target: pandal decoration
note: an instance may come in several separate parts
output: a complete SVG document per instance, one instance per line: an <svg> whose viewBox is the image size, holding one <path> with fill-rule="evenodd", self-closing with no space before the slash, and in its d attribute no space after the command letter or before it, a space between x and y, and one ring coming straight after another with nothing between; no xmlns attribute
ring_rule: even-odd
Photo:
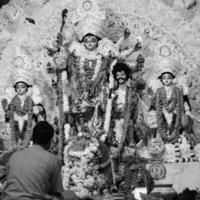
<svg viewBox="0 0 200 200"><path fill-rule="evenodd" d="M166 169L164 165L160 162L156 162L152 163L149 167L149 169L148 169L151 175L154 180L160 180L165 178L166 174Z"/></svg>
<svg viewBox="0 0 200 200"><path fill-rule="evenodd" d="M126 166L124 181L125 181L125 184L120 186L119 190L123 192L126 198L124 198L129 200L133 199L133 193L132 193L134 188L138 188L145 187L147 191L147 194L149 194L152 190L154 186L154 182L148 170L141 164L134 164L130 166Z"/></svg>

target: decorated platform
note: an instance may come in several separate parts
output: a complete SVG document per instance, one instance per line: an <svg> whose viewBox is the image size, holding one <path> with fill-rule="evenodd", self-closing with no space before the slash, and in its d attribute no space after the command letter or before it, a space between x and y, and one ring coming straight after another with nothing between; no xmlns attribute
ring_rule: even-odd
<svg viewBox="0 0 200 200"><path fill-rule="evenodd" d="M120 0L79 0L75 1L67 0L30 0L26 3L22 0L12 0L0 9L0 99L2 103L0 107L0 170L1 189L5 183L5 166L12 152L21 150L31 145L32 128L40 121L46 120L52 124L55 131L55 135L51 151L58 156L63 165L62 169L63 187L74 191L79 198L87 196L96 196L107 199L124 198L129 200L145 198L149 195L158 193L162 195L180 193L187 189L199 191L200 143L200 89L199 82L200 78L199 67L200 60L199 53L200 35L199 24L200 18L198 2L193 0L183 1L149 0L128 0L124 2Z"/></svg>

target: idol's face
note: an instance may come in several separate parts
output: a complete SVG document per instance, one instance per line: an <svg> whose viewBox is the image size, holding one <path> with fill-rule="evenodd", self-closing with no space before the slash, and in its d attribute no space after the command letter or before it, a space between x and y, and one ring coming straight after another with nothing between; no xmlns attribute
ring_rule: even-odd
<svg viewBox="0 0 200 200"><path fill-rule="evenodd" d="M125 83L127 78L126 75L125 71L119 71L117 72L116 73L116 79L118 83L119 85L120 83L120 85Z"/></svg>
<svg viewBox="0 0 200 200"><path fill-rule="evenodd" d="M162 75L161 80L163 84L163 85L168 86L170 86L172 84L173 80L173 78L171 74L167 73L166 73Z"/></svg>
<svg viewBox="0 0 200 200"><path fill-rule="evenodd" d="M83 41L84 45L86 48L87 49L90 51L91 51L97 48L98 44L98 40L97 37L93 36L87 36L85 37L84 37Z"/></svg>
<svg viewBox="0 0 200 200"><path fill-rule="evenodd" d="M18 95L23 95L27 92L28 88L26 84L22 82L18 82L15 86L16 91Z"/></svg>

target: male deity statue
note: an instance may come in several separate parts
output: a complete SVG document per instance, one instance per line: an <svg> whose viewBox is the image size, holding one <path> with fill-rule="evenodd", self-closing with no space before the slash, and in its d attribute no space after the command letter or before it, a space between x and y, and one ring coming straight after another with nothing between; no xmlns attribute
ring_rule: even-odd
<svg viewBox="0 0 200 200"><path fill-rule="evenodd" d="M111 157L112 157L112 164L113 162L112 173L113 181L120 181L121 174L118 174L118 170L122 160L122 156L125 152L125 147L127 147L134 152L134 148L137 142L143 137L137 129L136 124L137 119L138 115L138 93L139 89L144 89L145 83L141 84L141 80L140 82L133 78L132 77L132 72L137 70L138 65L132 70L126 63L122 62L118 62L113 66L112 75L114 77L115 85L112 91L108 91L113 94L107 94L108 96L106 108L105 119L104 123L106 123L104 127L108 127L108 132L102 135L101 140L106 142L108 144ZM110 98L111 99L111 103L109 107ZM110 115L106 114L110 112Z"/></svg>

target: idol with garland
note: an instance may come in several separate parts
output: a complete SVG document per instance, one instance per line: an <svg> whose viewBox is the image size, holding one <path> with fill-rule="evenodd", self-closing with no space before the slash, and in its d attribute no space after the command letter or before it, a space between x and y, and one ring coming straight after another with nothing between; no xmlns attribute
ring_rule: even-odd
<svg viewBox="0 0 200 200"><path fill-rule="evenodd" d="M69 74L73 75L69 79L72 85L77 88L72 89L74 92L71 97L76 100L74 101L75 105L72 104L72 112L81 109L82 111L87 113L84 118L90 117L94 117L94 113L101 114L101 118L98 118L99 124L93 124L93 129L96 126L101 126L103 122L102 119L102 111L100 107L95 106L95 104L98 105L103 101L102 97L103 89L106 87L108 76L110 64L109 56L118 56L118 51L114 46L112 42L105 38L98 32L96 27L86 29L91 31L85 34L80 38L81 42L77 44L72 44L71 48L73 49L73 57L75 54L75 59L76 61L68 64ZM86 112L90 111L90 113ZM80 52L77 51L80 50Z"/></svg>
<svg viewBox="0 0 200 200"><path fill-rule="evenodd" d="M129 29L125 29L122 37L115 43L106 37L106 31L104 28L105 16L105 12L102 11L94 1L87 1L83 0L77 7L77 11L73 18L74 30L78 40L75 40L66 45L63 45L60 52L54 56L56 64L67 69L67 74L62 78L63 84L63 108L65 113L67 113L67 117L66 121L73 125L74 132L79 132L79 127L86 127L95 132L101 129L103 121L102 118L102 111L99 107L102 95L101 94L108 81L108 76L110 69L110 62L112 62L112 58L122 58L124 59L140 48L136 42L137 49L131 47L121 51L120 48L122 43L129 37L130 33ZM66 51L68 52L66 57Z"/></svg>
<svg viewBox="0 0 200 200"><path fill-rule="evenodd" d="M114 67L112 72L115 80L116 82L116 87L113 93L114 97L113 98L113 109L112 113L111 120L115 125L113 131L117 133L116 136L116 140L123 138L122 133L125 129L125 122L129 112L129 123L127 133L123 134L127 134L128 144L129 146L133 145L139 141L142 137L143 136L135 135L134 137L134 131L136 128L135 126L138 114L137 106L138 102L138 96L137 91L138 93L139 89L144 89L145 85L145 82L141 83L142 82L137 82L137 80L132 78L131 74L131 69L127 64L123 63L117 63ZM121 133L122 134L118 133L118 129L120 126L121 123Z"/></svg>
<svg viewBox="0 0 200 200"><path fill-rule="evenodd" d="M136 122L138 115L138 93L139 89L146 87L144 83L142 84L135 79L133 79L131 75L132 69L126 64L121 62L117 62L113 67L112 74L116 83L113 91L110 97L108 96L106 108L105 120L104 125L105 133L102 135L101 140L106 142L109 146L110 152L112 158L113 166L112 173L115 173L115 181L120 181L120 175L118 172L119 166L124 163L122 161L122 157L124 158L130 155L134 156L135 149L134 148L136 144L143 138L143 136L140 131L136 128ZM110 99L111 103L109 104Z"/></svg>
<svg viewBox="0 0 200 200"><path fill-rule="evenodd" d="M156 113L156 117L158 133L159 133L161 137L164 142L172 142L179 136L181 127L181 118L183 109L182 104L183 94L181 90L173 81L175 77L174 71L173 70L171 66L170 66L163 68L163 69L158 77L158 78L161 82L163 86L157 89L156 93L151 106L150 109L151 110L155 109Z"/></svg>
<svg viewBox="0 0 200 200"><path fill-rule="evenodd" d="M31 93L31 88L33 85L33 80L32 76L30 76L26 70L18 70L14 76L13 86L16 93L9 103L7 99L3 99L2 101L2 105L5 112L6 123L7 122L9 122L10 126L11 134L12 145L13 147L18 146L26 147L28 146L31 139L32 126L33 114L38 115L39 108L37 105L42 102L41 101L41 97L38 91L39 91L37 87L33 87L32 91Z"/></svg>

